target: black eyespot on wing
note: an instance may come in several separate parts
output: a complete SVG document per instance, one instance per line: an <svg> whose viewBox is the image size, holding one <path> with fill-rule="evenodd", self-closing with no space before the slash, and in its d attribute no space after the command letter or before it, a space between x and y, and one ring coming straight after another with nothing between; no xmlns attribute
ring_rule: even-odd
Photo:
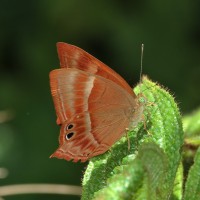
<svg viewBox="0 0 200 200"><path fill-rule="evenodd" d="M66 134L66 139L69 140L73 137L74 133L75 132L71 132Z"/></svg>
<svg viewBox="0 0 200 200"><path fill-rule="evenodd" d="M72 124L68 124L67 126L67 130L69 130L73 128L75 126Z"/></svg>

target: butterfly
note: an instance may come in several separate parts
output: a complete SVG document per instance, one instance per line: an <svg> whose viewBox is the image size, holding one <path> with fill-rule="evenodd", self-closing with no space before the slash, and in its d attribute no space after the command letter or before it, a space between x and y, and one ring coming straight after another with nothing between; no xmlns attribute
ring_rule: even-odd
<svg viewBox="0 0 200 200"><path fill-rule="evenodd" d="M80 48L60 41L57 45L58 54L60 62L60 69L56 69L50 72L50 86L57 117L57 124L61 126L59 138L59 148L49 157L56 157L62 159L84 162L93 157L104 153L111 148L111 146L125 134L125 130L131 125L129 124L136 126L141 119L143 111L143 107L139 101L138 98L126 81L117 73L106 65L88 53Z"/></svg>

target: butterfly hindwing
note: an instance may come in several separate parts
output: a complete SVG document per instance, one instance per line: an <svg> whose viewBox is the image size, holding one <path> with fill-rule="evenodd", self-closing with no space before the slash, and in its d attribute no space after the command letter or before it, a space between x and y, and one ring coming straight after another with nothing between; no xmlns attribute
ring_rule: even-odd
<svg viewBox="0 0 200 200"><path fill-rule="evenodd" d="M61 124L60 140L60 145L57 151L52 155L60 158L64 158L68 160L72 159L85 161L89 158L104 152L108 150L112 144L120 138L129 124L132 116L132 110L137 109L137 101L125 90L117 84L112 81L97 75L92 74L73 68L64 68L53 70L50 74L50 80L51 90L56 111L56 113ZM68 128L70 124L74 128L68 129ZM70 138L66 138L69 134Z"/></svg>

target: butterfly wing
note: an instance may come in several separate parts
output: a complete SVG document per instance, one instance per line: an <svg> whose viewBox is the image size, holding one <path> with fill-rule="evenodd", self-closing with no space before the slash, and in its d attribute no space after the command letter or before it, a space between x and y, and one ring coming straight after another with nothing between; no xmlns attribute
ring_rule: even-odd
<svg viewBox="0 0 200 200"><path fill-rule="evenodd" d="M60 42L58 43L57 44L57 49L61 68L74 68L79 69L88 73L95 74L99 76L101 76L114 82L123 88L131 95L135 97L136 97L132 89L122 77L113 70L99 60L80 48L73 45L68 44L66 43Z"/></svg>
<svg viewBox="0 0 200 200"><path fill-rule="evenodd" d="M52 95L57 115L60 120L61 126L59 141L60 145L56 152L52 156L69 160L73 159L75 162L79 160L84 161L88 160L89 158L103 153L109 149L111 145L121 137L131 121L139 106L137 100L121 87L117 84L103 77L72 68L64 68L60 69L54 70L50 73L50 82Z"/></svg>

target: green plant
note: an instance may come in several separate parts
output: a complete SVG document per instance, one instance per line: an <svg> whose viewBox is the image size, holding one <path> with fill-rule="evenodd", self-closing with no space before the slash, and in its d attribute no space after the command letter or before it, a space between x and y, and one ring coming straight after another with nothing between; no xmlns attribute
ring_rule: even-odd
<svg viewBox="0 0 200 200"><path fill-rule="evenodd" d="M134 89L137 94L141 92L146 101L144 105L145 109L144 114L145 118L144 122L140 122L137 127L129 131L128 135L131 145L130 149L128 149L127 137L122 137L109 151L104 154L91 159L84 175L83 182L83 189L82 200L98 199L105 200L109 200L114 199L118 200L131 199L142 200L169 199L174 200L189 199L190 193L193 192L194 199L198 199L198 192L200 192L199 182L200 177L194 176L200 168L199 161L200 163L200 151L197 153L194 166L191 169L186 184L185 192L183 192L184 178L182 160L182 152L184 141L181 115L173 97L167 91L157 84L150 81L147 77L143 77L142 83ZM200 111L198 117L195 118L199 123L194 132L185 134L193 137L198 135L200 128ZM191 130L194 117L188 116L183 122L187 121L187 130ZM191 191L193 180L197 186Z"/></svg>

